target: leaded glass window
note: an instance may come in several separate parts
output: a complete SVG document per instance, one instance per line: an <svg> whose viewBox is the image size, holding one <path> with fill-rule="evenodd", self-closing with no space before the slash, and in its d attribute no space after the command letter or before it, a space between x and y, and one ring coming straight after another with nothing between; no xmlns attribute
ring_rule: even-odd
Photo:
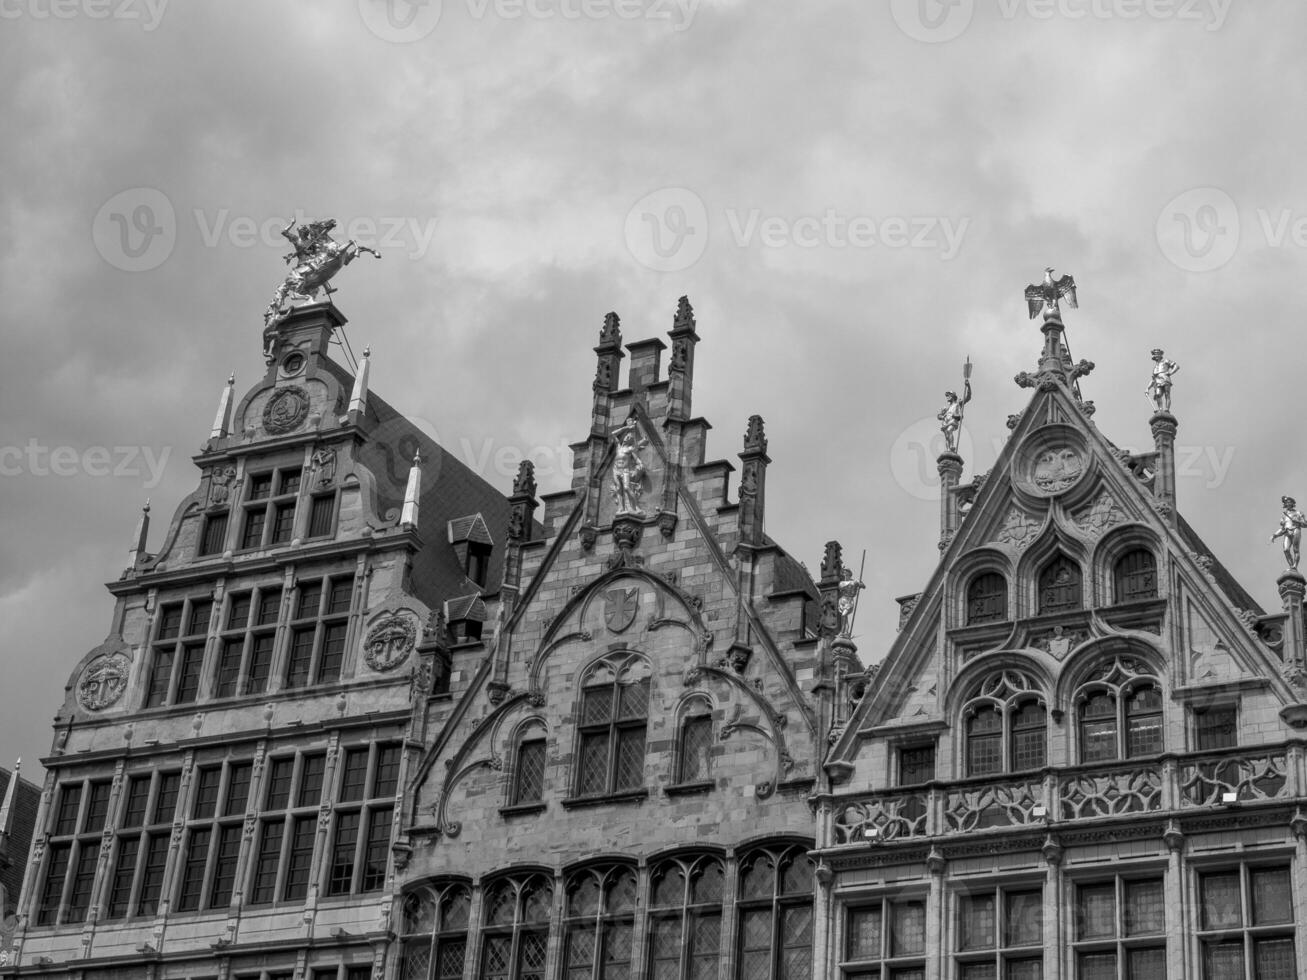
<svg viewBox="0 0 1307 980"><path fill-rule="evenodd" d="M725 871L721 860L714 856L681 856L664 862L652 871L649 929L648 976L655 980L717 980L720 968Z"/></svg>
<svg viewBox="0 0 1307 980"><path fill-rule="evenodd" d="M677 750L678 766L677 783L688 783L704 781L711 777L711 750L713 738L712 715L704 709L684 718L681 723L679 746Z"/></svg>
<svg viewBox="0 0 1307 980"><path fill-rule="evenodd" d="M1199 938L1202 951L1202 980L1296 980L1293 898L1289 866L1241 865L1232 869L1211 872L1199 875Z"/></svg>
<svg viewBox="0 0 1307 980"><path fill-rule="evenodd" d="M853 905L845 910L843 951L844 976L861 980L879 980L883 976L897 978L921 978L924 973L926 914L925 897L895 895L878 899L870 903Z"/></svg>
<svg viewBox="0 0 1307 980"><path fill-rule="evenodd" d="M1166 908L1162 877L1128 879L1119 877L1075 885L1074 899L1075 931L1073 939L1078 980L1153 980L1166 976L1165 955Z"/></svg>
<svg viewBox="0 0 1307 980"><path fill-rule="evenodd" d="M501 879L485 889L482 901L482 930L479 979L484 980L543 980L553 901L553 886L549 878L539 873Z"/></svg>
<svg viewBox="0 0 1307 980"><path fill-rule="evenodd" d="M422 888L404 898L399 980L459 980L463 977L466 956L471 895L467 885L459 882L448 882Z"/></svg>
<svg viewBox="0 0 1307 980"><path fill-rule="evenodd" d="M1075 692L1081 761L1088 763L1146 756L1162 752L1164 748L1164 718L1161 685L1139 661L1118 657L1111 663L1101 667Z"/></svg>
<svg viewBox="0 0 1307 980"><path fill-rule="evenodd" d="M618 654L599 661L587 672L581 691L576 781L577 796L608 795L642 788L644 784L644 763L650 679L648 661L636 654Z"/></svg>
<svg viewBox="0 0 1307 980"><path fill-rule="evenodd" d="M958 980L995 980L1000 977L1015 980L1041 980L1043 973L1043 896L1041 887L1023 884L957 894L956 964Z"/></svg>
<svg viewBox="0 0 1307 980"><path fill-rule="evenodd" d="M563 977L567 980L629 980L633 957L634 914L636 899L636 877L633 869L621 866L582 869L570 875L566 884L564 959Z"/></svg>
<svg viewBox="0 0 1307 980"><path fill-rule="evenodd" d="M738 974L741 980L813 980L812 926L813 864L803 847L767 848L751 852L740 861L739 877Z"/></svg>

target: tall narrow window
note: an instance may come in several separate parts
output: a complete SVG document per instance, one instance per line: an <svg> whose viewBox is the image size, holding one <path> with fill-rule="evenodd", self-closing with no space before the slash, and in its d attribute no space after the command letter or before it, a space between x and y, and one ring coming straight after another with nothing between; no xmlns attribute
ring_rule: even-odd
<svg viewBox="0 0 1307 980"><path fill-rule="evenodd" d="M581 691L580 736L576 790L579 796L603 795L638 789L644 786L644 760L649 690L649 666L645 659L637 655L619 655L602 660L590 669Z"/></svg>
<svg viewBox="0 0 1307 980"><path fill-rule="evenodd" d="M180 772L149 772L129 777L126 784L126 801L117 837L117 846L107 906L107 916L112 919L138 915L151 916L156 913L160 896L164 869L170 844L171 832L180 786Z"/></svg>
<svg viewBox="0 0 1307 980"><path fill-rule="evenodd" d="M701 782L711 779L711 750L713 738L712 717L705 704L698 706L698 711L682 719L677 754L677 782L681 784Z"/></svg>
<svg viewBox="0 0 1307 980"><path fill-rule="evenodd" d="M192 703L198 698L207 635L213 603L209 598L196 598L164 605L160 610L152 653L151 669L147 685L145 707Z"/></svg>
<svg viewBox="0 0 1307 980"><path fill-rule="evenodd" d="M513 805L526 805L540 802L543 798L545 762L546 758L546 742L542 732L538 732L520 741L518 745L511 801Z"/></svg>
<svg viewBox="0 0 1307 980"><path fill-rule="evenodd" d="M423 888L405 898L403 908L403 921L399 980L460 980L464 975L471 896L467 885L460 883L438 883L432 888Z"/></svg>
<svg viewBox="0 0 1307 980"><path fill-rule="evenodd" d="M214 697L262 694L266 692L271 669L273 649L282 593L279 585L231 594L228 598L223 629L219 639L213 690Z"/></svg>
<svg viewBox="0 0 1307 980"><path fill-rule="evenodd" d="M1008 615L1007 604L1007 581L1001 573L988 572L979 575L972 580L967 590L967 608L966 623L970 625L1007 620Z"/></svg>
<svg viewBox="0 0 1307 980"><path fill-rule="evenodd" d="M629 867L584 869L569 876L566 887L564 976L571 980L624 980L630 975L636 889L635 873Z"/></svg>
<svg viewBox="0 0 1307 980"><path fill-rule="evenodd" d="M227 907L233 894L244 817L249 797L252 763L242 762L201 768L197 772L191 817L188 824L177 911L185 911Z"/></svg>
<svg viewBox="0 0 1307 980"><path fill-rule="evenodd" d="M502 879L486 888L482 909L482 932L479 980L543 980L553 900L553 890L551 880L544 875L535 874Z"/></svg>
<svg viewBox="0 0 1307 980"><path fill-rule="evenodd" d="M1041 887L1020 886L958 895L957 945L956 949L957 977L961 980L993 980L996 976L1015 980L1041 980L1043 973L1043 901Z"/></svg>
<svg viewBox="0 0 1307 980"><path fill-rule="evenodd" d="M329 851L328 895L356 894L380 889L384 884L389 851L391 826L400 762L400 747L396 744L375 744L344 751Z"/></svg>
<svg viewBox="0 0 1307 980"><path fill-rule="evenodd" d="M352 576L299 582L297 587L290 633L290 646L287 662L285 686L289 689L339 681L343 663L349 612L353 594L353 580Z"/></svg>
<svg viewBox="0 0 1307 980"><path fill-rule="evenodd" d="M1200 909L1199 936L1202 952L1202 980L1296 980L1293 892L1289 866L1258 866L1243 865L1230 869L1199 875Z"/></svg>
<svg viewBox="0 0 1307 980"><path fill-rule="evenodd" d="M1083 980L1147 980L1166 977L1164 881L1159 877L1133 880L1115 878L1075 885L1075 951L1078 979Z"/></svg>
<svg viewBox="0 0 1307 980"><path fill-rule="evenodd" d="M229 519L226 511L208 515L204 519L203 529L200 545L198 552L199 556L208 556L222 553L225 549L225 545Z"/></svg>
<svg viewBox="0 0 1307 980"><path fill-rule="evenodd" d="M739 876L739 904L738 957L742 976L762 980L811 980L812 972L813 863L801 847L758 850L741 860Z"/></svg>
<svg viewBox="0 0 1307 980"><path fill-rule="evenodd" d="M329 537L333 534L335 525L336 496L334 492L316 494L311 498L308 537L313 538Z"/></svg>
<svg viewBox="0 0 1307 980"><path fill-rule="evenodd" d="M318 810L322 799L325 768L325 753L311 752L299 755L272 759L268 762L250 894L251 904L264 904L276 901L300 901L307 895L319 817Z"/></svg>
<svg viewBox="0 0 1307 980"><path fill-rule="evenodd" d="M36 920L38 925L82 922L86 919L99 851L100 836L106 821L111 786L108 781L68 782L60 785L49 842L45 880L41 891Z"/></svg>
<svg viewBox="0 0 1307 980"><path fill-rule="evenodd" d="M652 872L649 923L649 951L650 975L658 980L695 980L718 977L719 973L725 876L722 861L714 856L689 856L665 861Z"/></svg>
<svg viewBox="0 0 1307 980"><path fill-rule="evenodd" d="M1064 555L1059 555L1048 564L1040 574L1039 579L1038 610L1041 615L1051 613L1082 609L1082 586L1080 569L1076 563Z"/></svg>
<svg viewBox="0 0 1307 980"><path fill-rule="evenodd" d="M1156 598L1158 593L1156 561L1151 551L1147 549L1136 549L1126 553L1115 564L1113 573L1114 589L1114 602L1121 603Z"/></svg>
<svg viewBox="0 0 1307 980"><path fill-rule="evenodd" d="M850 906L845 913L845 939L843 951L844 976L852 980L879 980L883 976L901 980L924 980L924 962L926 935L926 905L924 897L896 896L878 899L871 903Z"/></svg>

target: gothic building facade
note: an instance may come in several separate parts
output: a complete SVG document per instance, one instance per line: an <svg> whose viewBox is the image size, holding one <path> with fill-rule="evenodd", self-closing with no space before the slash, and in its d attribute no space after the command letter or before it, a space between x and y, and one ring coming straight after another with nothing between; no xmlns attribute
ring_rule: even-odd
<svg viewBox="0 0 1307 980"><path fill-rule="evenodd" d="M922 592L903 599L901 628L825 762L834 788L820 797L818 861L832 931L818 975L851 979L1051 980L1284 980L1307 976L1307 813L1302 575L1290 567L1278 579L1285 609L1266 613L1229 575L1177 510L1169 374L1154 372L1153 452L1122 452L1097 428L1078 382L1093 364L1070 361L1057 303L1044 308L1044 346L1037 370L1016 376L1033 393L991 471L959 486L963 460L952 451L941 455L941 561Z"/></svg>

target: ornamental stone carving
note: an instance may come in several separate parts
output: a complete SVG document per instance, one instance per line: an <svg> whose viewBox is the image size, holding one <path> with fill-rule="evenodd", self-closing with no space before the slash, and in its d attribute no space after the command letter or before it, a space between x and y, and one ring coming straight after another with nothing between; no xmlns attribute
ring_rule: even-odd
<svg viewBox="0 0 1307 980"><path fill-rule="evenodd" d="M226 464L215 467L210 478L208 506L219 506L227 503L234 489L237 470L233 464Z"/></svg>
<svg viewBox="0 0 1307 980"><path fill-rule="evenodd" d="M277 390L268 401L263 413L263 428L271 435L283 434L292 431L301 425L308 413L309 405L309 395L304 388L297 386L287 386Z"/></svg>
<svg viewBox="0 0 1307 980"><path fill-rule="evenodd" d="M396 668L407 660L416 643L416 625L411 617L398 613L388 615L371 628L365 640L365 661L372 669L384 672Z"/></svg>
<svg viewBox="0 0 1307 980"><path fill-rule="evenodd" d="M77 693L80 704L88 711L100 711L116 703L122 696L126 689L130 667L130 663L126 657L120 654L110 656L98 659L86 668L78 685Z"/></svg>
<svg viewBox="0 0 1307 980"><path fill-rule="evenodd" d="M1045 450L1036 461L1033 473L1033 481L1036 487L1047 493L1056 493L1068 488L1078 481L1083 471L1083 465L1079 452L1066 445Z"/></svg>
<svg viewBox="0 0 1307 980"><path fill-rule="evenodd" d="M995 537L998 542L1020 551L1033 542L1039 527L1038 523L1018 509L1013 507Z"/></svg>
<svg viewBox="0 0 1307 980"><path fill-rule="evenodd" d="M1076 517L1075 522L1081 532L1092 537L1100 535L1109 529L1125 521L1126 515L1113 498L1105 491L1101 491L1091 507Z"/></svg>

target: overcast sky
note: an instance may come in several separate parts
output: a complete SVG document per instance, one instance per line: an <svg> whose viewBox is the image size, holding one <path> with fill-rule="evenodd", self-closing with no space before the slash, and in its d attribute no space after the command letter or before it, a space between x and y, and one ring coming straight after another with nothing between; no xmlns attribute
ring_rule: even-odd
<svg viewBox="0 0 1307 980"><path fill-rule="evenodd" d="M700 329L695 407L714 424L709 455L735 458L750 413L764 415L770 444L767 531L815 571L826 539L839 538L853 566L867 549L867 587L856 627L864 660L878 661L895 634L897 596L920 590L937 560L936 413L968 354L976 365L962 446L967 475L988 469L1028 394L1011 377L1034 366L1041 339L1020 295L1048 264L1077 277L1082 307L1065 315L1072 351L1098 365L1082 385L1101 429L1120 446L1149 449L1148 350L1159 345L1182 366L1175 385L1179 506L1216 553L1267 609L1275 608L1279 550L1268 545L1282 492L1307 497L1300 387L1307 222L1303 104L1307 6L1296 0L912 0L768 2L733 0L388 0L172 0L0 0L0 295L4 345L0 453L0 658L0 765L21 754L34 778L72 665L107 636L113 604L102 584L121 574L141 503L153 500L152 551L199 473L193 465L229 371L242 394L261 374L260 317L284 271L278 228L296 214L329 217L383 254L345 269L337 297L354 349L373 347L372 387L506 491L521 453L533 456L544 491L566 484L567 444L586 434L597 333L608 310L620 312L626 341L666 333L679 295L690 294Z"/></svg>

